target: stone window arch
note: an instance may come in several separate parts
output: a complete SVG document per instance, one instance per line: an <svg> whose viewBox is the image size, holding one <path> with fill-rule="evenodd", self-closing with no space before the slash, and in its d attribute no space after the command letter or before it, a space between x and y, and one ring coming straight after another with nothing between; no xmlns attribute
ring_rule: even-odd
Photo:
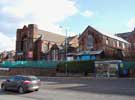
<svg viewBox="0 0 135 100"><path fill-rule="evenodd" d="M47 52L49 48L48 49L48 44L47 43L43 43L42 46L42 52L45 53Z"/></svg>
<svg viewBox="0 0 135 100"><path fill-rule="evenodd" d="M94 39L92 34L88 34L87 45L88 49L94 48L93 47L94 43Z"/></svg>
<svg viewBox="0 0 135 100"><path fill-rule="evenodd" d="M28 47L28 42L27 44L28 40L28 36L26 35L25 34L22 38L21 43L21 50L23 51L27 51Z"/></svg>

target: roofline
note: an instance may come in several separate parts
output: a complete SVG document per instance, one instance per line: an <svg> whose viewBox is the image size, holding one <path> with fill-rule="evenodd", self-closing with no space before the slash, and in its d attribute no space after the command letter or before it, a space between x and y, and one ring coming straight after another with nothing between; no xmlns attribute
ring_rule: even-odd
<svg viewBox="0 0 135 100"><path fill-rule="evenodd" d="M66 38L66 37L67 36L56 33L44 30L40 29L38 29L38 31L42 31L46 32L57 35L62 36Z"/></svg>
<svg viewBox="0 0 135 100"><path fill-rule="evenodd" d="M116 36L117 37L122 39L123 41L113 38L102 33L89 25L87 27L79 37L79 38L83 35L86 30L90 28L95 31L104 36L108 37L112 39L114 39L118 41L119 41L130 44L129 42L125 40L120 37ZM114 36L115 36L115 35L114 34Z"/></svg>
<svg viewBox="0 0 135 100"><path fill-rule="evenodd" d="M127 34L131 34L133 32L125 32L121 33L116 33L115 35Z"/></svg>

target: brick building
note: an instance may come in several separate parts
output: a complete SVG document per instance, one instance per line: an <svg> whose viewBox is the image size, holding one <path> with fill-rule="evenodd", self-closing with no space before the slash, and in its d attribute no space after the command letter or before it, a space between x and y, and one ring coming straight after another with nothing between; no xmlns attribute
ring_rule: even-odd
<svg viewBox="0 0 135 100"><path fill-rule="evenodd" d="M55 60L53 61L61 60L65 60L67 56L67 60L74 60L74 59L78 60L83 59L81 60L92 59L123 59L129 56L129 52L133 46L135 42L135 38L134 40L135 35L134 34L130 35L132 33L126 33L126 35L121 35L126 38L123 39L120 37L112 35L108 33L108 34L104 32L100 32L89 25L79 37L77 36L69 37L66 39L66 37L55 33L49 32L42 30L38 29L37 25L33 24L29 24L28 26L25 26L21 29L17 29L16 44L16 60L42 60L40 59L49 60ZM65 44L66 42L65 40L67 40L67 45ZM131 45L132 43L132 47Z"/></svg>
<svg viewBox="0 0 135 100"><path fill-rule="evenodd" d="M57 47L64 47L63 46L65 40L65 36L59 35L55 33L50 32L38 29L37 25L33 24L29 24L28 26L24 25L25 26L21 29L17 29L16 40L16 59L19 60L28 60L28 59L32 60L49 59L47 60L51 59L49 60L55 59L53 60L63 59L62 55L65 56L65 53L63 52L58 52L60 51L60 48L59 49L59 50L57 50L58 48L54 51L53 48L57 46Z"/></svg>
<svg viewBox="0 0 135 100"><path fill-rule="evenodd" d="M4 51L0 53L0 62L7 61L14 61L15 59L15 51L13 50L9 51Z"/></svg>
<svg viewBox="0 0 135 100"><path fill-rule="evenodd" d="M135 28L133 31L129 32L121 33L117 33L116 36L118 36L128 41L131 45L129 49L129 54L130 54L128 58L129 59L134 60L135 58Z"/></svg>
<svg viewBox="0 0 135 100"><path fill-rule="evenodd" d="M87 55L87 58L85 57L86 60L89 57L93 59L100 59L100 58L104 59L108 58L107 59L111 58L109 59L122 59L128 55L128 51L130 44L130 43L123 39L119 37L109 34L102 32L102 33L95 29L90 26L89 25L79 37L79 52L78 54L81 58L83 55Z"/></svg>
<svg viewBox="0 0 135 100"><path fill-rule="evenodd" d="M79 42L78 41L78 35L70 37L67 38L67 60L70 61L74 60L76 57L77 52L78 53Z"/></svg>

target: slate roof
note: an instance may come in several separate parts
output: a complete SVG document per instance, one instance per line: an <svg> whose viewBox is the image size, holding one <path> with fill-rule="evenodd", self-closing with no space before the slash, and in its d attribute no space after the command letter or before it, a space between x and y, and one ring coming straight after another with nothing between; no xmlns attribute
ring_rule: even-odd
<svg viewBox="0 0 135 100"><path fill-rule="evenodd" d="M133 32L125 32L123 33L119 33L115 34L115 35L124 39L128 41L128 37L132 35Z"/></svg>
<svg viewBox="0 0 135 100"><path fill-rule="evenodd" d="M118 40L125 43L129 43L129 42L125 40L120 37L116 36L111 33L106 32L101 30L98 31L98 32L103 35L111 38L114 39ZM90 26L87 27L89 27L95 30L95 29Z"/></svg>
<svg viewBox="0 0 135 100"><path fill-rule="evenodd" d="M67 42L69 42L77 36L71 36L73 37L68 37L67 40Z"/></svg>
<svg viewBox="0 0 135 100"><path fill-rule="evenodd" d="M93 28L94 27L88 26L83 33L88 29L90 28L90 29L94 30L100 34L101 34L110 38L115 39L122 42L126 43L130 43L129 42L125 40L120 37L116 36L111 33L105 32L101 30Z"/></svg>
<svg viewBox="0 0 135 100"><path fill-rule="evenodd" d="M100 33L106 36L120 41L125 43L129 43L129 42L120 37L107 33L103 32L104 33Z"/></svg>
<svg viewBox="0 0 135 100"><path fill-rule="evenodd" d="M118 33L115 35L123 35L121 34L126 35L130 35L134 32L126 32L122 33Z"/></svg>
<svg viewBox="0 0 135 100"><path fill-rule="evenodd" d="M98 55L102 53L104 51L102 50L96 50L94 51L83 51L77 54L78 55L82 55L86 54L93 55Z"/></svg>
<svg viewBox="0 0 135 100"><path fill-rule="evenodd" d="M66 37L65 36L54 33L42 30L39 29L38 32L38 34L42 34L42 40L45 40L57 43L58 44L60 44L64 42Z"/></svg>

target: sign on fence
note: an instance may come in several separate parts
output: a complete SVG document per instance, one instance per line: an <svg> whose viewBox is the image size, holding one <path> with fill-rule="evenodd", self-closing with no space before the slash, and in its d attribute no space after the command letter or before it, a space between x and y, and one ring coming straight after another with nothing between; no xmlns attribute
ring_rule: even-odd
<svg viewBox="0 0 135 100"><path fill-rule="evenodd" d="M0 71L9 71L9 68L0 68Z"/></svg>

